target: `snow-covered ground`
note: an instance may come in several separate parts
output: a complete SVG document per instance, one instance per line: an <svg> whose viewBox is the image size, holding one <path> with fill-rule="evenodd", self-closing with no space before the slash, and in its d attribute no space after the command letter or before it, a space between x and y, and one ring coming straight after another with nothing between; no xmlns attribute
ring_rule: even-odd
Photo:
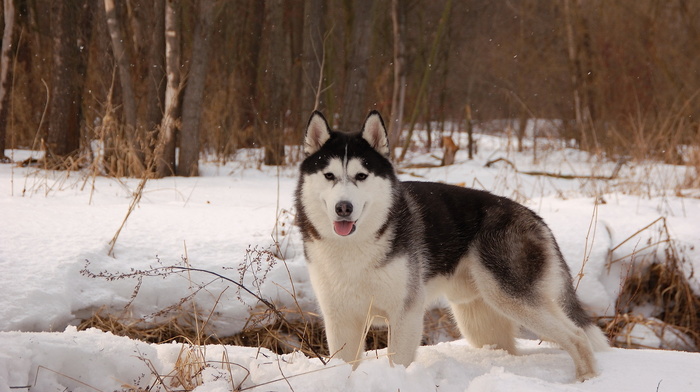
<svg viewBox="0 0 700 392"><path fill-rule="evenodd" d="M235 160L223 165L202 161L202 177L149 180L138 203L120 233L110 257L110 242L124 220L140 180L95 177L83 172L52 172L6 164L0 165L0 367L0 390L64 391L104 391L145 388L155 383L155 374L172 377L177 359L187 350L205 357L207 366L195 391L266 390L536 391L617 390L700 391L700 353L615 349L597 354L601 376L583 383L574 383L572 361L561 349L531 340L519 340L521 355L515 357L500 351L470 347L462 340L421 347L413 365L390 367L382 352L372 354L355 370L335 359L327 365L298 353L280 356L263 349L228 346L187 347L181 344L150 344L94 330L76 331L78 323L98 310L156 321L160 312L193 293L198 313L207 315L214 309L209 332L225 337L242 329L256 300L210 274L196 272L153 276L129 273L188 263L189 267L209 270L239 281L245 264L243 283L278 305L316 311L315 300L308 279L299 235L292 226L296 167L258 168L259 151L241 151ZM700 199L678 195L698 192L681 188L690 174L686 168L643 162L627 162L614 180L566 179L518 173L503 160L485 169L485 162L503 157L514 164L520 172L537 171L570 175L609 176L617 165L543 140L538 145L538 160L533 162L532 150L514 153L515 142L502 137L477 135L479 149L473 162L466 159L466 151L459 150L455 166L435 168L402 168L401 178L458 183L511 197L537 211L552 228L578 284L577 292L588 309L596 315L612 315L620 283L629 270L631 258L625 256L663 253L663 246L644 248L670 235L677 250L685 257L687 274L700 268ZM640 329L629 335L643 344L656 347L666 345L649 330ZM439 163L430 153L409 153L406 164ZM31 155L30 151L13 151L16 162ZM639 230L664 216L668 234L661 221L636 235ZM121 277L115 280L89 276L84 272ZM696 293L700 293L697 274L690 280ZM270 259L270 252L284 254L284 260Z"/></svg>

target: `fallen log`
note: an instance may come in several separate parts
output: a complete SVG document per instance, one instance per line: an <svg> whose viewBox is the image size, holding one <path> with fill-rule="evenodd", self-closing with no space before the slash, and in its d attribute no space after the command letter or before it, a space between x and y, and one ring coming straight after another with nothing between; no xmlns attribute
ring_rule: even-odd
<svg viewBox="0 0 700 392"><path fill-rule="evenodd" d="M630 160L626 157L621 157L617 162L610 176L586 175L577 175L554 173L538 171L522 171L518 170L514 163L507 159L501 157L487 162L484 166L488 168L498 162L504 162L511 166L517 173L521 174L537 176L543 176L564 179L583 179L606 180L611 180L616 178L623 164Z"/></svg>

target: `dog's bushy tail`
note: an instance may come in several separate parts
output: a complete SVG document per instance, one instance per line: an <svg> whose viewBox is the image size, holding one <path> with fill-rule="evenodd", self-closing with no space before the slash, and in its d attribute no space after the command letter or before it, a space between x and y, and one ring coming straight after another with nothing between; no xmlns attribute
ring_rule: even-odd
<svg viewBox="0 0 700 392"><path fill-rule="evenodd" d="M610 345L608 339L601 329L594 323L592 323L585 327L584 326L584 330L592 347L594 351L605 351L610 349Z"/></svg>
<svg viewBox="0 0 700 392"><path fill-rule="evenodd" d="M605 351L611 347L606 336L600 328L595 323L587 312L583 308L580 301L577 296L569 276L569 283L566 287L563 294L562 302L568 317L579 327L583 329L594 351ZM563 257L560 262L564 263Z"/></svg>

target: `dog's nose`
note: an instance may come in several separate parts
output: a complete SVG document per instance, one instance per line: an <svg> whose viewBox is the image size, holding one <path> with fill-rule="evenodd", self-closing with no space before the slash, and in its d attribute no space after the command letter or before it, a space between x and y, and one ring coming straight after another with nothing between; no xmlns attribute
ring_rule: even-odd
<svg viewBox="0 0 700 392"><path fill-rule="evenodd" d="M341 217L347 217L351 215L353 211L353 207L351 203L346 201L339 201L335 206L335 210L337 215Z"/></svg>

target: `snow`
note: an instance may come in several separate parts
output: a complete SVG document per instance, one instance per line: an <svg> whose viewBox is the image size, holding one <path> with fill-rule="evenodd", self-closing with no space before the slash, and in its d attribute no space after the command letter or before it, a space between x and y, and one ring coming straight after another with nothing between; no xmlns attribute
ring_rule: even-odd
<svg viewBox="0 0 700 392"><path fill-rule="evenodd" d="M259 150L246 150L225 164L202 160L202 177L148 180L141 199L123 226L110 257L110 242L124 221L140 180L107 178L84 172L57 172L0 164L0 288L0 390L83 391L135 390L155 385L155 374L161 375L170 390L185 389L173 383L177 360L190 350L207 364L199 379L198 392L242 390L279 391L385 391L576 391L625 390L700 391L700 354L676 351L614 349L596 354L600 376L580 384L574 381L573 362L561 349L535 340L518 339L520 355L514 357L502 351L470 347L463 339L419 348L416 361L407 368L390 365L385 351L369 352L356 370L334 358L327 365L300 353L277 355L265 349L230 346L189 346L175 343L151 344L91 329L79 332L75 326L98 310L158 321L162 310L191 295L201 315L215 309L207 332L224 336L239 332L259 302L230 283L201 272L163 274L162 267L178 265L212 271L238 281L281 307L300 307L306 311L317 311L305 264L300 235L292 226L296 165L276 169L259 165ZM651 162L626 162L615 180L566 179L522 174L528 170L577 175L610 175L617 162L590 156L542 138L535 163L529 143L525 153L514 153L515 142L505 137L479 134L476 159L469 161L463 148L458 152L455 166L433 168L403 168L401 178L461 183L513 198L538 212L551 227L573 274L578 293L589 312L611 317L622 280L634 263L643 262L664 249L646 246L669 237L686 260L687 276L700 267L700 198L680 197L690 169ZM629 334L636 343L652 347L664 347L676 332L637 324ZM406 156L409 163L438 163L428 152L412 151ZM95 274L118 277L134 271L152 271L150 276L108 279L86 276L84 268ZM38 153L18 150L11 152L16 162ZM501 157L509 160L521 173L502 161L485 169L485 162ZM694 274L690 284L700 294L700 283ZM282 253L284 261L270 256ZM650 229L637 232L656 221ZM639 313L651 313L639 306Z"/></svg>
<svg viewBox="0 0 700 392"><path fill-rule="evenodd" d="M334 359L326 365L297 353L278 356L264 349L228 346L207 346L204 356L211 365L202 373L201 384L195 391L229 391L235 389L269 391L494 391L629 391L652 390L669 391L696 391L700 386L700 378L697 374L700 356L694 353L663 351L615 349L597 354L601 376L582 383L573 381L573 365L567 354L556 348L538 345L536 341L519 340L521 355L514 356L498 350L472 348L462 341L448 342L419 348L416 361L408 367L389 365L386 357L369 357L353 372L350 365ZM5 332L0 334L0 390L7 391L11 387L33 385L32 390L108 391L138 385L144 388L153 383L149 368L157 369L170 387L177 389L173 384L175 363L183 348L180 344L150 344L92 329L80 332L69 326L65 331L50 333ZM235 366L222 364L222 357Z"/></svg>

